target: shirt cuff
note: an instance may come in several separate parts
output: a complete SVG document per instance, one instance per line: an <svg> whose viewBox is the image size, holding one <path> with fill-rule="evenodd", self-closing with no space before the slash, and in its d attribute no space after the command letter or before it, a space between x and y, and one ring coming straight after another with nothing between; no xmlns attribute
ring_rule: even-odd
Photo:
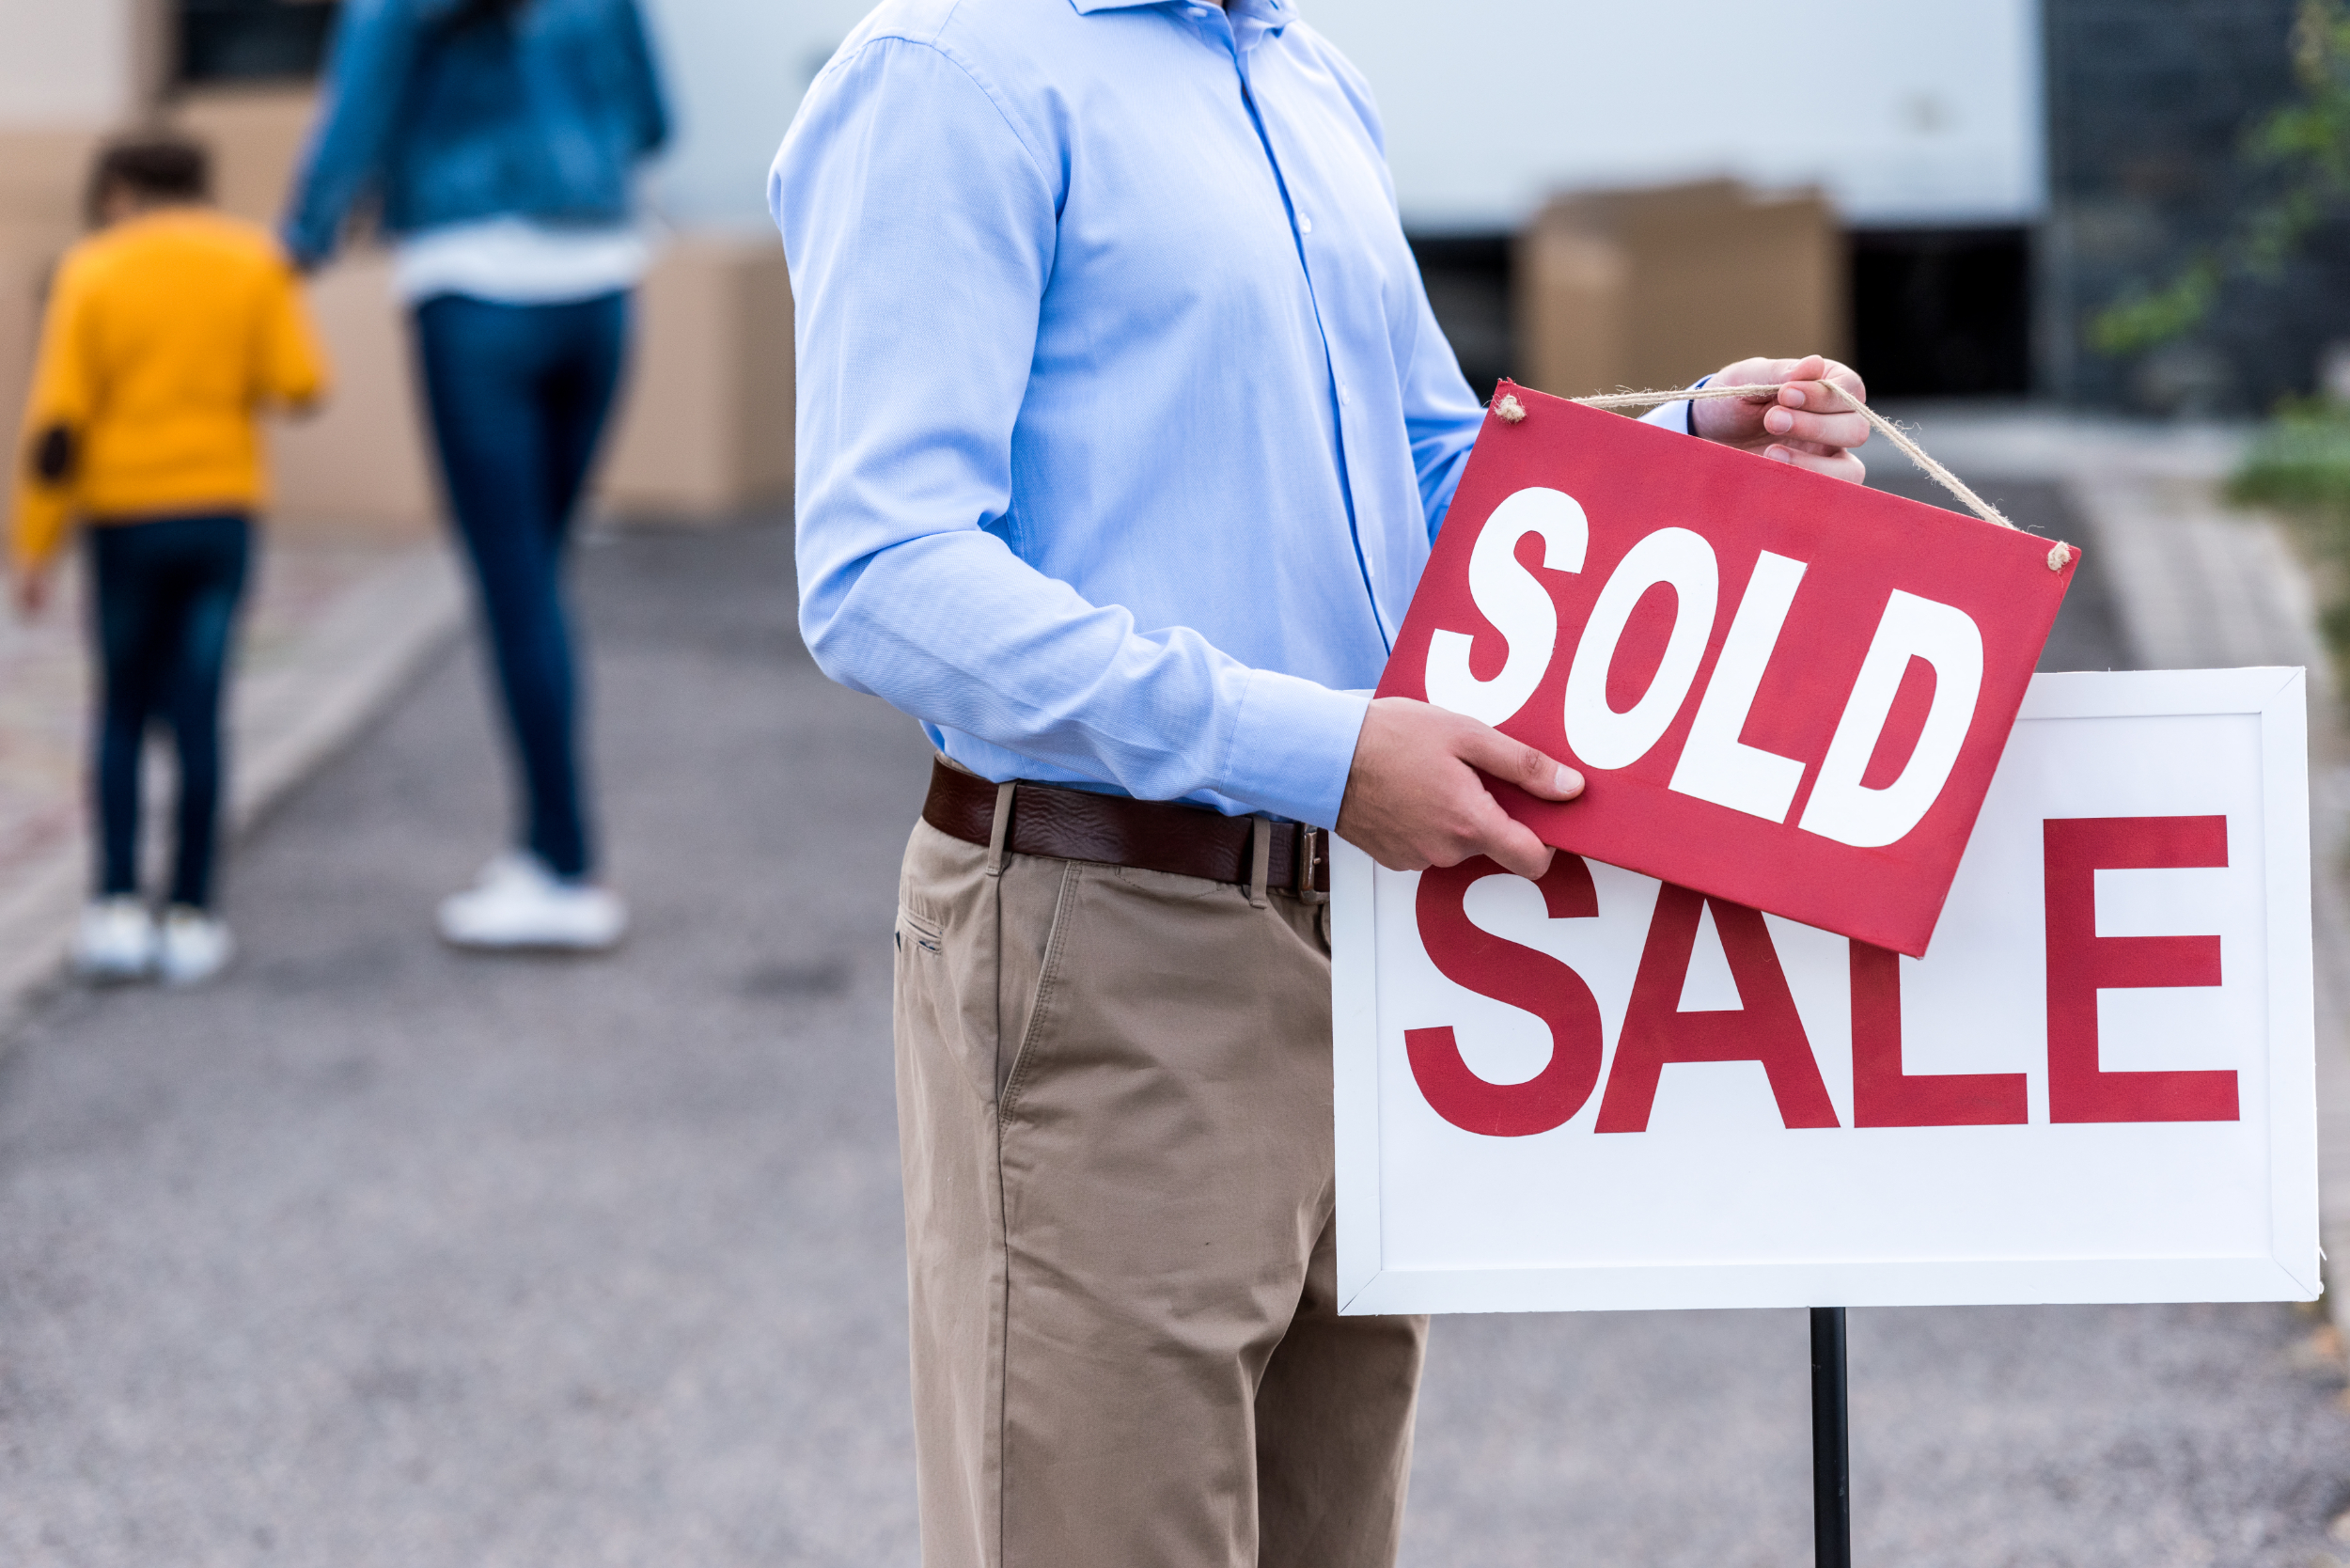
<svg viewBox="0 0 2350 1568"><path fill-rule="evenodd" d="M1684 400L1661 405L1641 417L1640 422L1685 434L1695 434L1692 418L1693 407L1691 400ZM1710 375L1694 384L1693 389L1704 387L1713 379Z"/></svg>
<svg viewBox="0 0 2350 1568"><path fill-rule="evenodd" d="M1370 699L1370 693L1336 691L1308 681L1267 670L1249 671L1218 792L1277 815L1327 828L1335 828Z"/></svg>
<svg viewBox="0 0 2350 1568"><path fill-rule="evenodd" d="M1684 400L1661 405L1641 416L1639 422L1684 434L1693 434L1690 423L1692 404L1689 400Z"/></svg>

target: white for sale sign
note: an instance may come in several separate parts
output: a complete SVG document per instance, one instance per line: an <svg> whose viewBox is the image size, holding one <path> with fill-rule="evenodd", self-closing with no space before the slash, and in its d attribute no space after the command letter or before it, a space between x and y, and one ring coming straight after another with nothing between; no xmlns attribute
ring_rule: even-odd
<svg viewBox="0 0 2350 1568"><path fill-rule="evenodd" d="M1926 958L1918 961L1564 854L1539 886L1481 861L1446 871L1390 873L1343 844L1332 873L1340 1295L1350 1312L2313 1298L2319 1287L2304 680L2297 669L2040 675L2006 749Z"/></svg>

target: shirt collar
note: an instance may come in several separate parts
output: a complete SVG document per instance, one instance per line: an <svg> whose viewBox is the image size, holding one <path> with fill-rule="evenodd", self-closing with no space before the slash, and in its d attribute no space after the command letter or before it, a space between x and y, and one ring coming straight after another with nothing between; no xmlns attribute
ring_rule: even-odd
<svg viewBox="0 0 2350 1568"><path fill-rule="evenodd" d="M1295 12L1292 0L1231 0L1228 10L1234 22L1256 21L1267 30L1278 30L1293 19ZM1171 4L1174 0L1071 0L1073 8L1083 15L1108 10L1120 10Z"/></svg>

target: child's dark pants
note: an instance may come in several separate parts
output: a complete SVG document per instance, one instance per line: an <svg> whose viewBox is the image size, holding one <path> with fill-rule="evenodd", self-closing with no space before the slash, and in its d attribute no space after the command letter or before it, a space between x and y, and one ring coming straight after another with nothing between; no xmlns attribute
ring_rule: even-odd
<svg viewBox="0 0 2350 1568"><path fill-rule="evenodd" d="M169 723L176 745L180 781L171 902L209 909L222 785L221 704L228 647L251 552L251 524L243 513L221 513L93 525L85 530L92 573L95 631L102 682L95 783L102 843L99 891L105 896L136 893L141 753L148 725L158 718Z"/></svg>

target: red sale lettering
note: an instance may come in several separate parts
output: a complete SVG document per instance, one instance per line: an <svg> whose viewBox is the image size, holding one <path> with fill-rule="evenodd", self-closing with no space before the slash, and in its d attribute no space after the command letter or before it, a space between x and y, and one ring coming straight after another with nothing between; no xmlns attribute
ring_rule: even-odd
<svg viewBox="0 0 2350 1568"><path fill-rule="evenodd" d="M1574 572L1582 570L1589 530L1581 507L1571 497L1554 489L1531 488L1514 493L1495 509L1473 547L1467 573L1469 593L1477 611L1503 636L1507 655L1498 674L1481 681L1471 672L1472 635L1439 629L1431 634L1425 686L1431 702L1495 726L1516 714L1533 694L1551 661L1558 635L1557 608L1548 592L1517 557L1518 544L1530 534L1543 541L1543 565L1548 570Z"/></svg>
<svg viewBox="0 0 2350 1568"><path fill-rule="evenodd" d="M2024 1074L1906 1074L1903 1063L1899 954L1855 941L1850 944L1851 1012L1855 1125L1862 1128L2020 1124L2028 1121L2027 1078Z"/></svg>
<svg viewBox="0 0 2350 1568"><path fill-rule="evenodd" d="M1762 915L1753 909L1706 899L1692 890L1668 884L1661 887L1594 1130L1601 1133L1645 1132L1664 1065L1676 1062L1761 1061L1786 1127L1824 1128L1840 1126ZM1709 906L1743 1005L1737 1011L1679 1011L1701 912Z"/></svg>
<svg viewBox="0 0 2350 1568"><path fill-rule="evenodd" d="M1968 733L1982 682L1983 648L1980 631L1964 611L1899 590L1892 593L1832 740L1800 823L1803 829L1858 848L1890 845L1907 836L1937 800ZM1933 701L1907 764L1892 783L1876 790L1862 783L1911 660L1925 661L1935 671Z"/></svg>
<svg viewBox="0 0 2350 1568"><path fill-rule="evenodd" d="M1446 1121L1468 1132L1496 1137L1525 1137L1550 1131L1577 1114L1596 1084L1604 1051L1602 1024L1595 1000L1581 977L1554 958L1486 932L1470 922L1464 905L1468 887L1487 876L1507 873L1492 860L1478 856L1453 868L1427 870L1420 879L1415 908L1422 944L1435 968L1455 984L1539 1016L1549 1028L1553 1052L1543 1071L1523 1083L1495 1084L1475 1075L1462 1058L1452 1027L1407 1029L1404 1042L1413 1075L1427 1102ZM1551 918L1595 917L1599 908L1590 874L1581 858L1561 853L1539 885Z"/></svg>
<svg viewBox="0 0 2350 1568"><path fill-rule="evenodd" d="M1802 780L1804 762L1744 744L1741 739L1767 666L1807 565L1766 551L1761 553L1693 721L1669 787L1674 791L1776 823L1784 821Z"/></svg>
<svg viewBox="0 0 2350 1568"><path fill-rule="evenodd" d="M2105 937L2096 933L2095 872L2099 870L2223 868L2229 864L2225 816L2158 818L2050 819L2044 823L2049 1105L2053 1122L2230 1121L2239 1120L2237 1075L2231 1070L2107 1071L2100 1066L2098 996L2099 990L2216 986L2222 981L2221 940L2216 935Z"/></svg>

